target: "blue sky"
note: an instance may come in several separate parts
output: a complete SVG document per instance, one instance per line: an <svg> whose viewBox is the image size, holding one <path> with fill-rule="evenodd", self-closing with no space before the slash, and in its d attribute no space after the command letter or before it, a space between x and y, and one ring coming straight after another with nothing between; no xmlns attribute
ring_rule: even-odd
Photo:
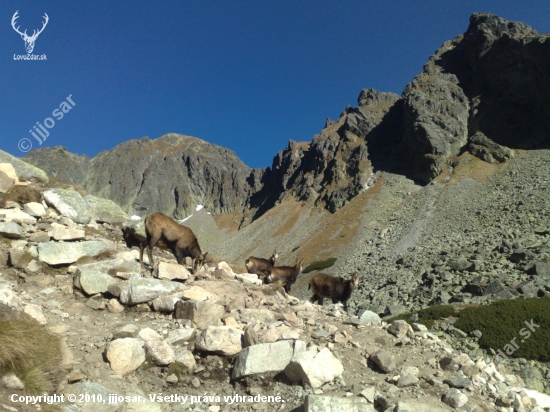
<svg viewBox="0 0 550 412"><path fill-rule="evenodd" d="M550 33L550 1L367 1L351 0L344 2L318 0L206 1L21 1L3 0L0 15L0 71L2 120L0 124L0 149L17 156L25 155L18 148L18 142L27 137L35 149L40 146L28 131L38 122L43 122L70 94L76 105L49 129L50 135L41 147L63 145L73 152L93 156L124 141L148 136L154 138L172 132L194 136L231 149L250 167L270 166L274 155L286 146L288 139L307 142L322 129L326 116L335 119L348 104L354 106L361 89L368 87L400 94L407 83L418 73L431 54L445 41L466 31L471 12L485 11L531 25L541 33ZM11 19L17 9L19 13L18 25L29 34L41 27L44 11L49 15L49 23L36 41L33 54L48 56L46 61L14 61L14 55L26 54L23 39L11 28Z"/></svg>

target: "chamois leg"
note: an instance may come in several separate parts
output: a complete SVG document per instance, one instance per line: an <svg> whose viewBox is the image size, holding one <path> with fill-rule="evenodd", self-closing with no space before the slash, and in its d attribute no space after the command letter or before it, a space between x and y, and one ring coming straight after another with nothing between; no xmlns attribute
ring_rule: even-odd
<svg viewBox="0 0 550 412"><path fill-rule="evenodd" d="M154 246L158 243L161 238L161 234L157 235L159 236L151 236L148 243L148 253L149 263L151 267L152 273L155 272L155 263L154 265L153 255L152 251L153 251ZM157 268L156 268L157 271L159 269Z"/></svg>
<svg viewBox="0 0 550 412"><path fill-rule="evenodd" d="M184 258L184 254L182 249L175 248L174 253L175 256L177 260L178 264L183 265L185 264Z"/></svg>
<svg viewBox="0 0 550 412"><path fill-rule="evenodd" d="M144 266L143 257L144 248L145 248L148 246L149 240L145 240L144 242L140 243L140 259L141 267L143 270Z"/></svg>

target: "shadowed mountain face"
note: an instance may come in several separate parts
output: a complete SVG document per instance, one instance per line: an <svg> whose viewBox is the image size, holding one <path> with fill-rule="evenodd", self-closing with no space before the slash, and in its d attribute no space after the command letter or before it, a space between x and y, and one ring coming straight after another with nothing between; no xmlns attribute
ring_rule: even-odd
<svg viewBox="0 0 550 412"><path fill-rule="evenodd" d="M292 142L275 156L271 168L250 169L231 151L192 137L170 134L155 140L146 138L126 142L91 159L71 154L62 148L38 149L28 153L25 160L45 170L49 175L77 183L92 194L110 199L121 205L125 211L142 215L160 211L178 218L191 214L196 204L202 204L215 214L233 213L245 216L244 223L257 218L291 196L334 213L377 181L377 171L388 171L405 175L421 183L429 183L449 166L451 158L467 150L486 161L502 161L502 156L491 156L489 152L514 153L505 147L531 149L547 146L550 141L550 36L538 34L534 29L522 23L508 21L487 13L474 13L466 33L442 44L421 71L407 86L401 96L365 88L360 94L357 107L345 109L337 121L327 120L325 128L308 143Z"/></svg>

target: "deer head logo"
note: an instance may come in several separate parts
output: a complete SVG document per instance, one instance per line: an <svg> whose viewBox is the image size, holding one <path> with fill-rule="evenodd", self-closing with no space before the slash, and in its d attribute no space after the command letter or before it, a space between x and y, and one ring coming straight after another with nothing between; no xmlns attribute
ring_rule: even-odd
<svg viewBox="0 0 550 412"><path fill-rule="evenodd" d="M11 23L14 30L19 34L20 34L22 38L25 42L25 47L28 54L32 53L35 45L35 42L39 35L44 29L48 23L49 19L48 14L44 13L45 20L41 29L39 30L34 30L32 35L30 36L27 35L26 30L22 33L19 29L20 26L16 27L16 21L18 17L18 11L16 11L12 18Z"/></svg>

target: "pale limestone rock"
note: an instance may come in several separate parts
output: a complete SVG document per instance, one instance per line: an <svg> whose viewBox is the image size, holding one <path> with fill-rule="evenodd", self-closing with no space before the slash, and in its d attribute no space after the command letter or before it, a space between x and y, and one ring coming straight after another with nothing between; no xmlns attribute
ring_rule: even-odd
<svg viewBox="0 0 550 412"><path fill-rule="evenodd" d="M114 372L119 375L126 375L135 371L145 360L145 352L143 348L143 343L142 339L128 338L114 340L109 343L106 349L106 356Z"/></svg>
<svg viewBox="0 0 550 412"><path fill-rule="evenodd" d="M343 365L331 352L328 348L323 348L318 353L317 347L313 346L306 351L301 352L294 356L285 370L286 376L292 381L301 381L308 384L315 389L320 387L324 384L342 375L343 371Z"/></svg>
<svg viewBox="0 0 550 412"><path fill-rule="evenodd" d="M28 315L34 319L41 325L46 325L47 321L42 311L42 307L38 305L32 304L26 304L23 309L22 312Z"/></svg>
<svg viewBox="0 0 550 412"><path fill-rule="evenodd" d="M42 217L46 215L46 210L42 204L37 202L28 202L30 203L26 203L23 207L23 211L28 214L34 217Z"/></svg>
<svg viewBox="0 0 550 412"><path fill-rule="evenodd" d="M225 326L207 326L197 338L196 342L196 346L199 350L203 350L209 352L213 352L225 356L233 356L240 352L242 348L241 337L243 333L240 329Z"/></svg>
<svg viewBox="0 0 550 412"><path fill-rule="evenodd" d="M149 328L145 328L140 331L138 335L145 343L145 348L148 355L150 356L154 363L160 366L169 365L175 361L175 356L172 349L160 336L157 332Z"/></svg>
<svg viewBox="0 0 550 412"><path fill-rule="evenodd" d="M175 264L173 263L159 262L158 278L162 279L175 280L185 280L189 279L190 273L183 265Z"/></svg>

